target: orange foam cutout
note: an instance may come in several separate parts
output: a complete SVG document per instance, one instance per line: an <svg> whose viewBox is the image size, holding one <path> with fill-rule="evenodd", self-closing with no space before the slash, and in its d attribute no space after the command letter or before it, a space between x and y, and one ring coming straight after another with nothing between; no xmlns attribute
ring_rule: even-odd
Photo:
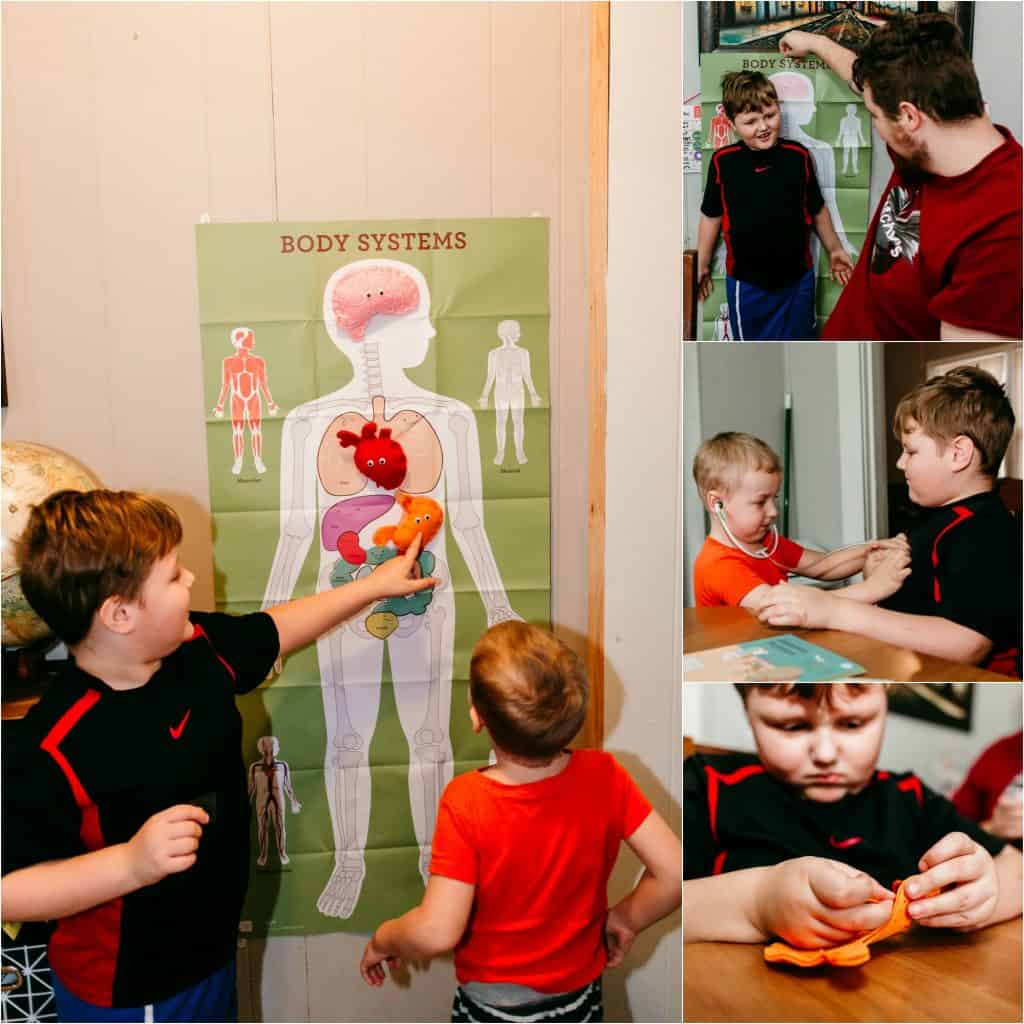
<svg viewBox="0 0 1024 1024"><path fill-rule="evenodd" d="M832 965L849 967L861 965L871 959L870 944L909 930L913 922L908 913L909 899L905 892L905 882L900 882L896 891L890 919L880 927L868 932L849 942L838 946L815 949L798 949L781 942L774 942L764 949L765 961L773 963L787 963L802 967L812 967L827 963ZM929 898L942 890L936 889L928 894Z"/></svg>

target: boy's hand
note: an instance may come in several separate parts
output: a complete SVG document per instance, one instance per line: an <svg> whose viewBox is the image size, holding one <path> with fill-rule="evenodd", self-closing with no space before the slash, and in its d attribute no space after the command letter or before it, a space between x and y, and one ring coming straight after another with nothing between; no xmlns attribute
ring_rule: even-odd
<svg viewBox="0 0 1024 1024"><path fill-rule="evenodd" d="M872 600L877 602L899 591L907 577L911 574L909 553L895 548L871 553L868 558L873 560L870 572L870 588L874 595ZM865 562L865 579L869 578Z"/></svg>
<svg viewBox="0 0 1024 1024"><path fill-rule="evenodd" d="M185 871L194 864L203 826L209 822L209 816L203 808L190 805L176 805L149 818L127 844L132 875L141 887L153 884L170 874Z"/></svg>
<svg viewBox="0 0 1024 1024"><path fill-rule="evenodd" d="M830 278L844 286L848 283L855 267L844 249L841 246L829 252Z"/></svg>
<svg viewBox="0 0 1024 1024"><path fill-rule="evenodd" d="M1011 794L1004 791L993 809L991 817L980 826L991 834L1008 839L1020 839L1024 830L1022 819L1024 815L1024 801L1020 799L1019 791Z"/></svg>
<svg viewBox="0 0 1024 1024"><path fill-rule="evenodd" d="M763 933L776 935L790 945L803 948L818 948L843 944L861 933L879 927L889 919L894 895L869 876L843 863L823 858L805 857L781 862L768 872L761 886L757 902L758 926Z"/></svg>
<svg viewBox="0 0 1024 1024"><path fill-rule="evenodd" d="M402 966L399 958L386 955L377 949L371 936L364 951L360 965L360 972L367 984L376 987L381 987L386 978L383 964L387 963L393 970Z"/></svg>
<svg viewBox="0 0 1024 1024"><path fill-rule="evenodd" d="M418 577L419 568L416 561L422 542L422 536L417 534L407 551L381 564L368 578L374 584L379 598L406 596L436 585L439 581L433 577Z"/></svg>
<svg viewBox="0 0 1024 1024"><path fill-rule="evenodd" d="M636 933L629 927L613 907L608 912L605 923L604 934L604 940L607 953L607 967L617 967L622 963L636 937Z"/></svg>
<svg viewBox="0 0 1024 1024"><path fill-rule="evenodd" d="M698 267L698 272L697 289L699 300L703 302L707 301L713 289L713 283L710 269L708 266Z"/></svg>
<svg viewBox="0 0 1024 1024"><path fill-rule="evenodd" d="M922 874L907 881L906 891L911 900L908 910L909 916L919 924L930 927L948 927L960 931L969 931L985 926L995 911L999 890L994 862L988 851L961 832L953 832L946 835L928 850L918 863ZM951 889L929 898L915 898L939 888L953 885Z"/></svg>
<svg viewBox="0 0 1024 1024"><path fill-rule="evenodd" d="M785 33L779 41L779 49L781 53L794 58L801 58L813 54L816 41L815 34L803 31L796 30Z"/></svg>
<svg viewBox="0 0 1024 1024"><path fill-rule="evenodd" d="M771 587L757 612L758 619L763 623L773 626L782 626L802 628L828 628L829 615L834 599L828 592L815 587L788 583L782 583Z"/></svg>

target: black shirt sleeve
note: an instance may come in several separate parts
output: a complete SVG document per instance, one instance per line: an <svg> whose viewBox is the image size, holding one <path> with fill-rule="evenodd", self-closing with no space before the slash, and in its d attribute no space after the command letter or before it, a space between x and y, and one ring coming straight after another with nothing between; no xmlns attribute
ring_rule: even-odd
<svg viewBox="0 0 1024 1024"><path fill-rule="evenodd" d="M280 647L276 624L267 612L255 612L244 615L234 615L219 613L192 613L191 620L204 630L217 654L229 666L234 677L235 693L246 693L257 687L265 680L279 655Z"/></svg>
<svg viewBox="0 0 1024 1024"><path fill-rule="evenodd" d="M722 204L721 191L721 183L718 168L718 162L712 153L709 167L704 196L701 206L701 213L710 218L721 218L724 212Z"/></svg>
<svg viewBox="0 0 1024 1024"><path fill-rule="evenodd" d="M683 763L683 869L684 879L706 877L712 873L715 853L714 841L711 832L706 790L699 755L693 755Z"/></svg>
<svg viewBox="0 0 1024 1024"><path fill-rule="evenodd" d="M807 159L808 175L806 185L807 207L812 217L817 215L825 204L816 175L814 161L809 153Z"/></svg>
<svg viewBox="0 0 1024 1024"><path fill-rule="evenodd" d="M39 863L76 856L87 852L80 836L81 815L66 780L51 757L38 748L36 732L28 719L4 725L2 821L2 875Z"/></svg>
<svg viewBox="0 0 1024 1024"><path fill-rule="evenodd" d="M947 834L958 831L963 832L984 848L994 857L1004 848L1006 841L985 831L976 823L960 815L952 802L922 784L923 805L922 810L921 857Z"/></svg>

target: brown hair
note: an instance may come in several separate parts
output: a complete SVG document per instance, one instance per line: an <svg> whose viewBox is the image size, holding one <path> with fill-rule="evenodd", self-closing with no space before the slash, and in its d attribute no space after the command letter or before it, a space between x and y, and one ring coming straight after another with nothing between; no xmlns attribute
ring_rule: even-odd
<svg viewBox="0 0 1024 1024"><path fill-rule="evenodd" d="M962 34L958 26L946 16L938 13L916 15L897 15L873 33L852 66L853 80L859 90L870 84L874 102L891 119L898 118L900 102L909 102L935 120L948 122L983 116L985 108L974 66L964 46Z"/></svg>
<svg viewBox="0 0 1024 1024"><path fill-rule="evenodd" d="M781 472L781 461L773 449L760 439L750 434L739 432L722 432L701 444L694 458L692 472L703 501L711 488L719 488L729 492L739 484L740 477L745 470L758 470L776 473Z"/></svg>
<svg viewBox="0 0 1024 1024"><path fill-rule="evenodd" d="M521 621L506 621L490 628L475 645L470 665L470 694L472 702L496 745L509 754L531 761L550 761L569 743L582 726L587 710L589 687L582 663L575 653L549 632Z"/></svg>
<svg viewBox="0 0 1024 1024"><path fill-rule="evenodd" d="M823 704L830 708L835 708L835 696L840 687L844 687L846 692L855 696L863 692L869 684L859 683L838 683L834 684L822 683L733 683L745 705L751 689L755 687L760 690L769 692L776 696L785 697L794 695L803 700L813 699L817 707Z"/></svg>
<svg viewBox="0 0 1024 1024"><path fill-rule="evenodd" d="M900 401L894 414L893 431L899 440L909 420L915 421L923 433L943 446L961 434L969 437L977 449L980 457L980 470L987 476L995 478L1013 433L1016 418L1003 388L991 374L977 367L960 366L943 375L933 377L904 396Z"/></svg>
<svg viewBox="0 0 1024 1024"><path fill-rule="evenodd" d="M722 98L724 110L728 118L733 122L738 114L752 111L758 112L771 103L779 103L774 85L763 73L754 71L727 72L721 79Z"/></svg>
<svg viewBox="0 0 1024 1024"><path fill-rule="evenodd" d="M182 540L182 527L176 512L162 501L132 492L99 489L86 492L70 490L56 492L31 509L27 525L16 545L15 554L20 567L22 591L31 606L64 643L71 645L79 644L89 632L95 614L107 598L116 595L131 601L137 597L154 563L171 552Z"/></svg>

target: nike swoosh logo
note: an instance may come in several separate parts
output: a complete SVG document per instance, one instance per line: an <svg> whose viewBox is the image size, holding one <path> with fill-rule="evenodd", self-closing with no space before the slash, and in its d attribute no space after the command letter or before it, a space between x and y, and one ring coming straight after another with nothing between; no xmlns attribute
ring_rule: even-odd
<svg viewBox="0 0 1024 1024"><path fill-rule="evenodd" d="M838 842L834 837L830 836L829 838L829 842L832 847L839 849L846 849L856 845L862 841L862 837L852 837Z"/></svg>
<svg viewBox="0 0 1024 1024"><path fill-rule="evenodd" d="M755 173L762 173L767 171L771 168L767 167L762 167L760 168L755 168Z"/></svg>
<svg viewBox="0 0 1024 1024"><path fill-rule="evenodd" d="M177 727L169 727L169 731L172 739L176 740L180 738L188 720L191 712L191 708L185 714L183 718Z"/></svg>

